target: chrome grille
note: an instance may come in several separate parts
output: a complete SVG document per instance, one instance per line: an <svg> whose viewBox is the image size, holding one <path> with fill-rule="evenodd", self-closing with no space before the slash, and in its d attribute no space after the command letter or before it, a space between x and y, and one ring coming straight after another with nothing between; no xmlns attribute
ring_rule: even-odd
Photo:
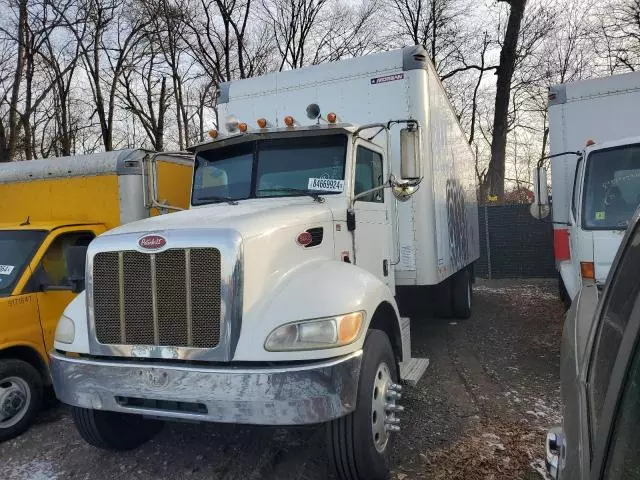
<svg viewBox="0 0 640 480"><path fill-rule="evenodd" d="M221 300L221 260L219 250L211 248L194 248L190 249L171 249L160 253L148 254L136 251L102 252L95 255L93 262L93 296L95 329L98 342L106 344L176 346L181 347L212 348L218 345L220 338Z"/></svg>

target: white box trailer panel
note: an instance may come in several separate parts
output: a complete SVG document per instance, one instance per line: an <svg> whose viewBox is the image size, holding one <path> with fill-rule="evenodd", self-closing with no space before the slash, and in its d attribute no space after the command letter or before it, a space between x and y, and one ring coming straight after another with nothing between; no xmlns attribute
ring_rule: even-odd
<svg viewBox="0 0 640 480"><path fill-rule="evenodd" d="M271 126L284 127L284 116L292 115L300 126L315 123L304 115L308 104L317 103L324 115L334 111L341 122L361 125L399 119L414 119L419 121L423 129L422 144L422 164L424 179L419 190L408 203L398 204L399 237L397 246L399 263L396 267L396 282L401 285L434 285L479 258L479 240L474 157L452 107L438 78L421 47L407 47L403 49L226 83L221 85L219 101L219 117L222 124L227 116L234 115L254 129L256 119L265 117ZM391 162L392 171L399 175L400 163L399 125L392 128ZM384 135L380 134L373 140L386 149Z"/></svg>
<svg viewBox="0 0 640 480"><path fill-rule="evenodd" d="M604 78L587 80L555 86L550 89L549 106L550 154L556 154L568 151L582 151L589 139L599 144L635 136L640 132L640 71ZM577 160L575 155L565 155L552 160L553 208L554 222L569 222L568 214Z"/></svg>

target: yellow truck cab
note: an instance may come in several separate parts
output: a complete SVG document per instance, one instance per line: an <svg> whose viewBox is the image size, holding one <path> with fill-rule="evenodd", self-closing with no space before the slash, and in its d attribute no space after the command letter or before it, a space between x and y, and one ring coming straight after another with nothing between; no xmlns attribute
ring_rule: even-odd
<svg viewBox="0 0 640 480"><path fill-rule="evenodd" d="M158 154L142 150L127 150L89 155L0 164L0 442L13 437L27 429L39 411L45 387L51 384L46 353L52 348L56 326L65 307L84 286L81 281L86 249L92 239L104 232L121 224L159 214L188 207L191 181L192 159L178 154Z"/></svg>

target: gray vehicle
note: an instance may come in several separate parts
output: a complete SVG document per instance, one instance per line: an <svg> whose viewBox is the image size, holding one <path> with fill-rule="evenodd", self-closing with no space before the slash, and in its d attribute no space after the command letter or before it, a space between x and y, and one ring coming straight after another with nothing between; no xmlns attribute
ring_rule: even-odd
<svg viewBox="0 0 640 480"><path fill-rule="evenodd" d="M618 252L603 291L594 284L583 286L567 314L562 341L561 364L561 391L563 415L563 425L548 431L546 445L546 458L548 473L555 479L640 479L640 328L640 209L634 216Z"/></svg>

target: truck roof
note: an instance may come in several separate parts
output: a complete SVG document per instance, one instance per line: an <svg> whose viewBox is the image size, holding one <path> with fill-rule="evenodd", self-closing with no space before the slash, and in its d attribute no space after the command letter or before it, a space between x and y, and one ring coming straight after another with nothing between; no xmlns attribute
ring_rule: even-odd
<svg viewBox="0 0 640 480"><path fill-rule="evenodd" d="M80 155L47 159L3 163L0 167L0 184L5 183L24 182L36 180L65 177L86 176L114 173L121 174L139 174L141 169L139 160L143 159L149 152L141 149L123 150L84 155Z"/></svg>
<svg viewBox="0 0 640 480"><path fill-rule="evenodd" d="M640 91L640 72L631 72L633 73L622 74L606 77L583 80L552 86L549 91L549 106L579 101L596 97L616 95L622 93L629 92Z"/></svg>
<svg viewBox="0 0 640 480"><path fill-rule="evenodd" d="M596 143L586 148L587 152L591 151L617 147L626 145L635 144L640 144L640 136L634 136L632 137L627 137L619 139L598 143Z"/></svg>

